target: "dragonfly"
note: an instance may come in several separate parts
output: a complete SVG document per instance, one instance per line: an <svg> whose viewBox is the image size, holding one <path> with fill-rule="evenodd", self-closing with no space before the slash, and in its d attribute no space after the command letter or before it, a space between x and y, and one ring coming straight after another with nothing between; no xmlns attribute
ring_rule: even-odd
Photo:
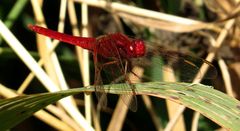
<svg viewBox="0 0 240 131"><path fill-rule="evenodd" d="M35 25L28 25L29 29L39 34L67 43L77 46L81 47L90 51L93 55L94 66L95 72L94 81L95 93L98 100L98 104L101 106L107 106L107 99L106 92L103 87L104 82L102 77L104 73L107 74L105 79L107 79L110 84L115 83L123 83L120 90L122 93L121 98L127 107L133 112L137 111L137 104L136 91L133 82L129 78L129 74L132 74L138 77L132 70L135 65L140 66L146 69L151 69L154 63L150 60L156 56L160 56L162 58L162 62L158 62L158 66L162 66L166 64L170 65L175 68L179 68L183 73L182 81L187 81L192 80L197 73L199 73L199 69L202 64L206 64L209 66L208 73L200 77L213 79L212 78L216 78L217 72L214 66L209 62L203 59L189 55L171 51L164 50L163 48L160 48L148 46L144 40L140 39L131 38L126 35L122 33L112 33L94 38L95 37L84 37L74 36L62 33L49 29ZM147 75L145 76L146 80L149 80Z"/></svg>

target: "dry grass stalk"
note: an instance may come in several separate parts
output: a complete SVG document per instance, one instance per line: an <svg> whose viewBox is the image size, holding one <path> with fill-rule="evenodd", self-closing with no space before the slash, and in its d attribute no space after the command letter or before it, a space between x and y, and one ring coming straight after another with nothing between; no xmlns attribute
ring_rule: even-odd
<svg viewBox="0 0 240 131"><path fill-rule="evenodd" d="M82 74L84 86L89 86L90 84L90 72L89 55L89 51L83 49L83 51L81 51L77 54L83 53L82 54L80 57L82 56L82 60L84 61L80 61L78 62L83 63L82 66L83 66L82 69L83 69L82 72L83 72ZM87 37L89 36L89 32L87 27L88 25L88 6L86 4L82 4L81 6L82 18L82 22L81 20L82 26L82 35L83 37ZM86 118L90 125L92 123L91 106L91 95L84 94L85 102L85 112Z"/></svg>
<svg viewBox="0 0 240 131"><path fill-rule="evenodd" d="M89 66L89 62L88 53L83 51L84 50L80 47L75 46L77 47L76 48L77 56L81 73L83 80L83 85L86 86L90 85L90 79ZM72 24L72 29L73 35L78 36L80 36L80 33L78 27L77 28L78 22L75 10L74 4L72 0L69 0L68 3L68 10L71 26ZM88 22L88 10L86 5L82 5L82 26L83 24L82 35L84 36L88 36L89 33L88 32L87 27L86 29ZM87 121L91 124L91 103L91 96L87 95L85 95L85 114Z"/></svg>
<svg viewBox="0 0 240 131"><path fill-rule="evenodd" d="M101 1L93 0L74 0L77 2L85 3L89 5L105 9L109 9L107 8L110 7L111 11L116 14L126 19L131 20L134 22L147 27L147 26L156 28L166 30L177 32L188 32L196 30L205 29L212 30L216 32L220 30L216 25L216 23L206 23L199 21L194 20L176 16L163 13L144 9L114 2L109 3L105 1L99 0ZM166 27L161 27L164 26Z"/></svg>
<svg viewBox="0 0 240 131"><path fill-rule="evenodd" d="M223 59L219 59L218 62L220 69L221 70L224 81L225 86L226 90L226 92L229 96L234 97L235 97L232 86L231 81L231 79L229 71L227 66L224 60Z"/></svg>

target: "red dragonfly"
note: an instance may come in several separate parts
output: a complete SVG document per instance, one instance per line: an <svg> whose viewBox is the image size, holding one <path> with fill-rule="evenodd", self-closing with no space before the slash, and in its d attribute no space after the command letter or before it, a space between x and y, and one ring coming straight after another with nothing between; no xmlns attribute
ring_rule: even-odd
<svg viewBox="0 0 240 131"><path fill-rule="evenodd" d="M94 83L95 87L96 95L101 106L106 106L107 102L106 98L106 94L102 86L104 84L101 76L105 73L111 73L110 75L106 74L106 79L108 79L108 82L117 83L124 83L121 90L124 94L121 97L123 101L128 107L131 111L136 111L137 109L136 90L127 75L131 73L137 75L132 72L132 68L135 64L141 66L149 70L151 70L154 63L153 63L155 56L160 56L164 62L164 63L180 69L180 70L185 72L179 74L185 74L180 78L184 79L181 81L191 80L199 71L199 67L204 63L209 65L209 69L208 73L203 78L214 78L217 74L215 67L208 62L200 58L193 57L185 54L182 54L170 51L166 51L161 48L149 48L143 40L139 39L132 39L121 33L116 33L105 35L95 38L81 37L69 35L65 34L38 26L32 25L27 26L34 32L71 44L79 46L92 52L95 66L95 78ZM162 66L164 64L162 62L158 62L158 66ZM127 90L131 88L131 91ZM148 79L148 76L145 77Z"/></svg>

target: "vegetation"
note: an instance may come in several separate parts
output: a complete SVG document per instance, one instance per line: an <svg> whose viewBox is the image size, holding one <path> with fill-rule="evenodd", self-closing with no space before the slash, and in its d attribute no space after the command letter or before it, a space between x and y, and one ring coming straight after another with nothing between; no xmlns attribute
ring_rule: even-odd
<svg viewBox="0 0 240 131"><path fill-rule="evenodd" d="M141 1L108 1L86 0L33 1L20 0L16 1L0 1L0 94L2 98L0 102L0 115L1 129L34 130L49 130L53 129L60 130L147 130L214 130L223 128L229 130L239 130L240 112L238 84L240 74L238 70L239 52L239 22L238 17L239 5L237 0L222 1L216 0L212 1L202 0L175 0L169 1L163 0ZM69 34L77 36L87 36L96 37L113 32L121 32L135 38L140 38L151 43L153 48L159 48L182 54L187 54L207 63L200 66L198 71L190 75L191 81L182 84L181 79L191 71L186 68L170 67L172 61L168 61L162 56L150 58L151 68L133 67L134 72L140 77L129 76L130 80L134 83L138 100L138 112L131 112L116 94L124 94L131 92L130 88L122 92L121 88L125 83L113 84L105 83L104 88L108 95L108 106L102 108L100 113L97 107L98 101L94 93L94 86L88 86L94 84L94 65L92 55L78 47L67 45L40 35L36 35L27 28L27 24L35 24ZM102 79L107 81L112 72L106 72ZM219 74L213 73L213 65ZM184 55L178 59L188 60ZM195 66L190 61L190 66Z"/></svg>

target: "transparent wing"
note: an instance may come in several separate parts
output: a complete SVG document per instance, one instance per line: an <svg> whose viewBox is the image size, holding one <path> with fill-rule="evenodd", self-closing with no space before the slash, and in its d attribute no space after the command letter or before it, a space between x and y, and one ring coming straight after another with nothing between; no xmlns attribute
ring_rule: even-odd
<svg viewBox="0 0 240 131"><path fill-rule="evenodd" d="M94 79L95 93L98 100L98 109L102 109L100 108L105 107L107 106L107 95L103 87L103 82L101 74L102 72L102 68L103 68L101 64L99 62L99 58L96 50L93 55L94 62L95 66L95 77Z"/></svg>
<svg viewBox="0 0 240 131"><path fill-rule="evenodd" d="M147 52L145 57L140 58L136 59L133 60L133 63L143 67L145 70L145 78L151 81L160 80L162 80L162 71L174 71L175 74L177 74L179 81L184 82L192 82L194 78L195 79L212 79L216 78L217 74L217 72L214 66L209 62L203 59L186 54L184 54L172 51L163 50L163 48L147 48ZM201 70L200 69L203 64L206 64L208 67L208 71L205 73ZM174 70L169 70L164 68L166 65L172 68Z"/></svg>
<svg viewBox="0 0 240 131"><path fill-rule="evenodd" d="M101 70L99 69L98 68L95 74L95 84L94 82L95 89L95 93L98 100L98 108L105 107L107 106L107 95L103 87L103 83L101 75ZM95 69L96 71L96 68Z"/></svg>
<svg viewBox="0 0 240 131"><path fill-rule="evenodd" d="M123 102L131 111L136 112L137 110L137 101L135 89L134 85L132 85L128 77L128 71L126 73L124 67L121 65L123 64L122 61L116 61L115 63L104 66L103 70L104 74L104 78L108 81L105 83L109 83L110 81L110 85L109 88L110 88L114 85L112 84L121 83L121 85L118 91L118 92L122 94L120 97ZM127 70L129 69L125 69Z"/></svg>
<svg viewBox="0 0 240 131"><path fill-rule="evenodd" d="M129 83L124 83L126 84L122 85L122 90L121 90L123 94L123 95L120 96L121 99L131 111L136 112L137 110L138 105L137 107L137 102L136 91L134 85Z"/></svg>

